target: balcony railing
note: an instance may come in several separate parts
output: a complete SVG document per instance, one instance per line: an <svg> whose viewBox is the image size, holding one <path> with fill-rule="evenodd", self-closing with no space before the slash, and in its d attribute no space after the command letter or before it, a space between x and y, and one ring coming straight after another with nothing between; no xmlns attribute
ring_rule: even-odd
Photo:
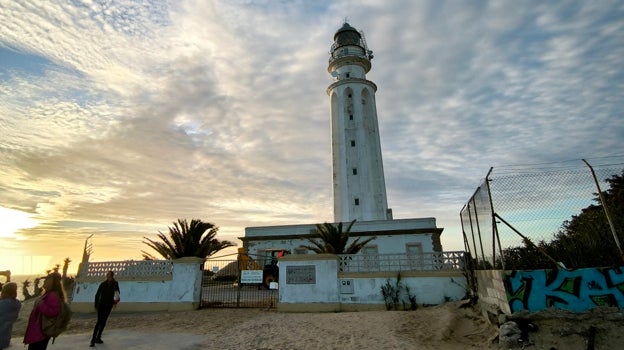
<svg viewBox="0 0 624 350"><path fill-rule="evenodd" d="M353 56L364 58L370 61L373 58L372 51L367 51L361 47L352 46L348 48L344 47L336 49L332 48L330 52L329 62L333 62L332 61L342 57Z"/></svg>
<svg viewBox="0 0 624 350"><path fill-rule="evenodd" d="M173 262L170 260L144 260L138 261L130 260L128 261L91 262L86 263L88 266L81 266L79 273L77 277L86 278L97 278L104 279L108 271L114 271L116 279L131 279L153 278L170 279L173 274Z"/></svg>
<svg viewBox="0 0 624 350"><path fill-rule="evenodd" d="M463 271L466 266L465 260L466 256L464 251L456 251L452 252L439 252L415 254L359 254L339 255L340 261L340 272L389 272L412 271Z"/></svg>

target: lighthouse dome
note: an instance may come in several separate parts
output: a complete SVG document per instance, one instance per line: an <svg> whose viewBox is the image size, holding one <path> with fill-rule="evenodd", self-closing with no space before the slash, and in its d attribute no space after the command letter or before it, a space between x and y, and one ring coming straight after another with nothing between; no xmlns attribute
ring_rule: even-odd
<svg viewBox="0 0 624 350"><path fill-rule="evenodd" d="M341 28L335 33L334 38L335 46L338 47L348 45L356 45L361 46L361 35L356 29L345 22Z"/></svg>

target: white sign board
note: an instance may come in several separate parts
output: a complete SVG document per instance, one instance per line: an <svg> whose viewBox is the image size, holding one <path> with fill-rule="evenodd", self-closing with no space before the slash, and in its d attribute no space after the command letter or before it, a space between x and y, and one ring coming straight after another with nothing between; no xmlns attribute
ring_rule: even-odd
<svg viewBox="0 0 624 350"><path fill-rule="evenodd" d="M258 284L263 282L263 271L261 270L242 270L241 273L241 283L246 284Z"/></svg>

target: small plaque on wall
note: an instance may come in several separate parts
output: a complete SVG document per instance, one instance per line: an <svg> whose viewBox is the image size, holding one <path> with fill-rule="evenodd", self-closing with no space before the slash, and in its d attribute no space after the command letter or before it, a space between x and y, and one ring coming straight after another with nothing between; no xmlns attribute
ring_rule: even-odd
<svg viewBox="0 0 624 350"><path fill-rule="evenodd" d="M303 265L301 266L287 266L286 271L286 284L316 284L316 276L315 265Z"/></svg>

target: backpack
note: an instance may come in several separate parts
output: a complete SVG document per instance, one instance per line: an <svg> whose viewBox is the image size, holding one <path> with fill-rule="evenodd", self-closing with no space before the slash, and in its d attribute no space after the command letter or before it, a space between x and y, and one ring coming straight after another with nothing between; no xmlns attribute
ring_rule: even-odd
<svg viewBox="0 0 624 350"><path fill-rule="evenodd" d="M71 319L72 313L70 306L64 301L62 301L59 313L56 317L48 317L42 314L41 316L42 326L42 330L45 335L53 338L53 344L55 338L59 336L62 332L66 331L69 323Z"/></svg>

